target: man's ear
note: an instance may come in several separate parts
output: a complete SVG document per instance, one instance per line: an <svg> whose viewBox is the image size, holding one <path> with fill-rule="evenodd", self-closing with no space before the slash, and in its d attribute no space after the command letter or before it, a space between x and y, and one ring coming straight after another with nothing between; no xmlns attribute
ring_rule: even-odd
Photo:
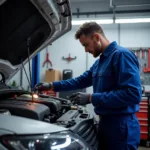
<svg viewBox="0 0 150 150"><path fill-rule="evenodd" d="M93 35L95 38L97 42L101 40L101 35L98 33L94 33Z"/></svg>

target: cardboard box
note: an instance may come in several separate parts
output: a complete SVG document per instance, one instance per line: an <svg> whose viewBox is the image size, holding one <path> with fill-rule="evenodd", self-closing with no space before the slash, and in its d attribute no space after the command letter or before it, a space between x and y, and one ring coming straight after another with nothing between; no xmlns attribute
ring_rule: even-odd
<svg viewBox="0 0 150 150"><path fill-rule="evenodd" d="M60 71L58 70L46 70L45 77L45 82L49 82L58 81L60 80Z"/></svg>

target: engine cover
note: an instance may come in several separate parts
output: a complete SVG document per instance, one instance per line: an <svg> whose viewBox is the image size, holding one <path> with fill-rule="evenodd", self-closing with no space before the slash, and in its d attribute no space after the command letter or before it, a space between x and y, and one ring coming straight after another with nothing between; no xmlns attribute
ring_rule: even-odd
<svg viewBox="0 0 150 150"><path fill-rule="evenodd" d="M36 98L35 100L34 98L34 103L37 103L45 105L50 108L52 114L53 113L54 114L60 111L62 107L61 104L61 102L60 101L52 98ZM32 102L32 98L31 97L21 96L19 97L17 97L16 100L21 101Z"/></svg>
<svg viewBox="0 0 150 150"><path fill-rule="evenodd" d="M24 117L32 119L39 120L43 121L45 117L49 115L50 114L50 110L47 106L40 104L28 102L19 101L15 100L2 100L4 101L0 101L0 109L5 109L9 110L11 114L17 116Z"/></svg>

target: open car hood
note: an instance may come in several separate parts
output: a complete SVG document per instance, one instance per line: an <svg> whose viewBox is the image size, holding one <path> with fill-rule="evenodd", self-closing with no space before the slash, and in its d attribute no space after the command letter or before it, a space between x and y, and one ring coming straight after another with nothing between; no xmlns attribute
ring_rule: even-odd
<svg viewBox="0 0 150 150"><path fill-rule="evenodd" d="M39 52L48 45L70 30L71 30L71 12L70 7L69 0L0 0L0 58L0 73L4 74L6 81L7 81L22 67L22 63L25 64L28 62L28 55L31 60L38 52ZM27 52L29 47L29 53Z"/></svg>

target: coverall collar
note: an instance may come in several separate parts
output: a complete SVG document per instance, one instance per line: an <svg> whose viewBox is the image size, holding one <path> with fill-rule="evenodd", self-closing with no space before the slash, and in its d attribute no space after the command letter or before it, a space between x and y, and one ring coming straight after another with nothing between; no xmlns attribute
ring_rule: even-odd
<svg viewBox="0 0 150 150"><path fill-rule="evenodd" d="M111 53L117 45L116 41L115 41L111 43L110 43L106 49L105 50L103 54L101 55L107 56L111 54Z"/></svg>

